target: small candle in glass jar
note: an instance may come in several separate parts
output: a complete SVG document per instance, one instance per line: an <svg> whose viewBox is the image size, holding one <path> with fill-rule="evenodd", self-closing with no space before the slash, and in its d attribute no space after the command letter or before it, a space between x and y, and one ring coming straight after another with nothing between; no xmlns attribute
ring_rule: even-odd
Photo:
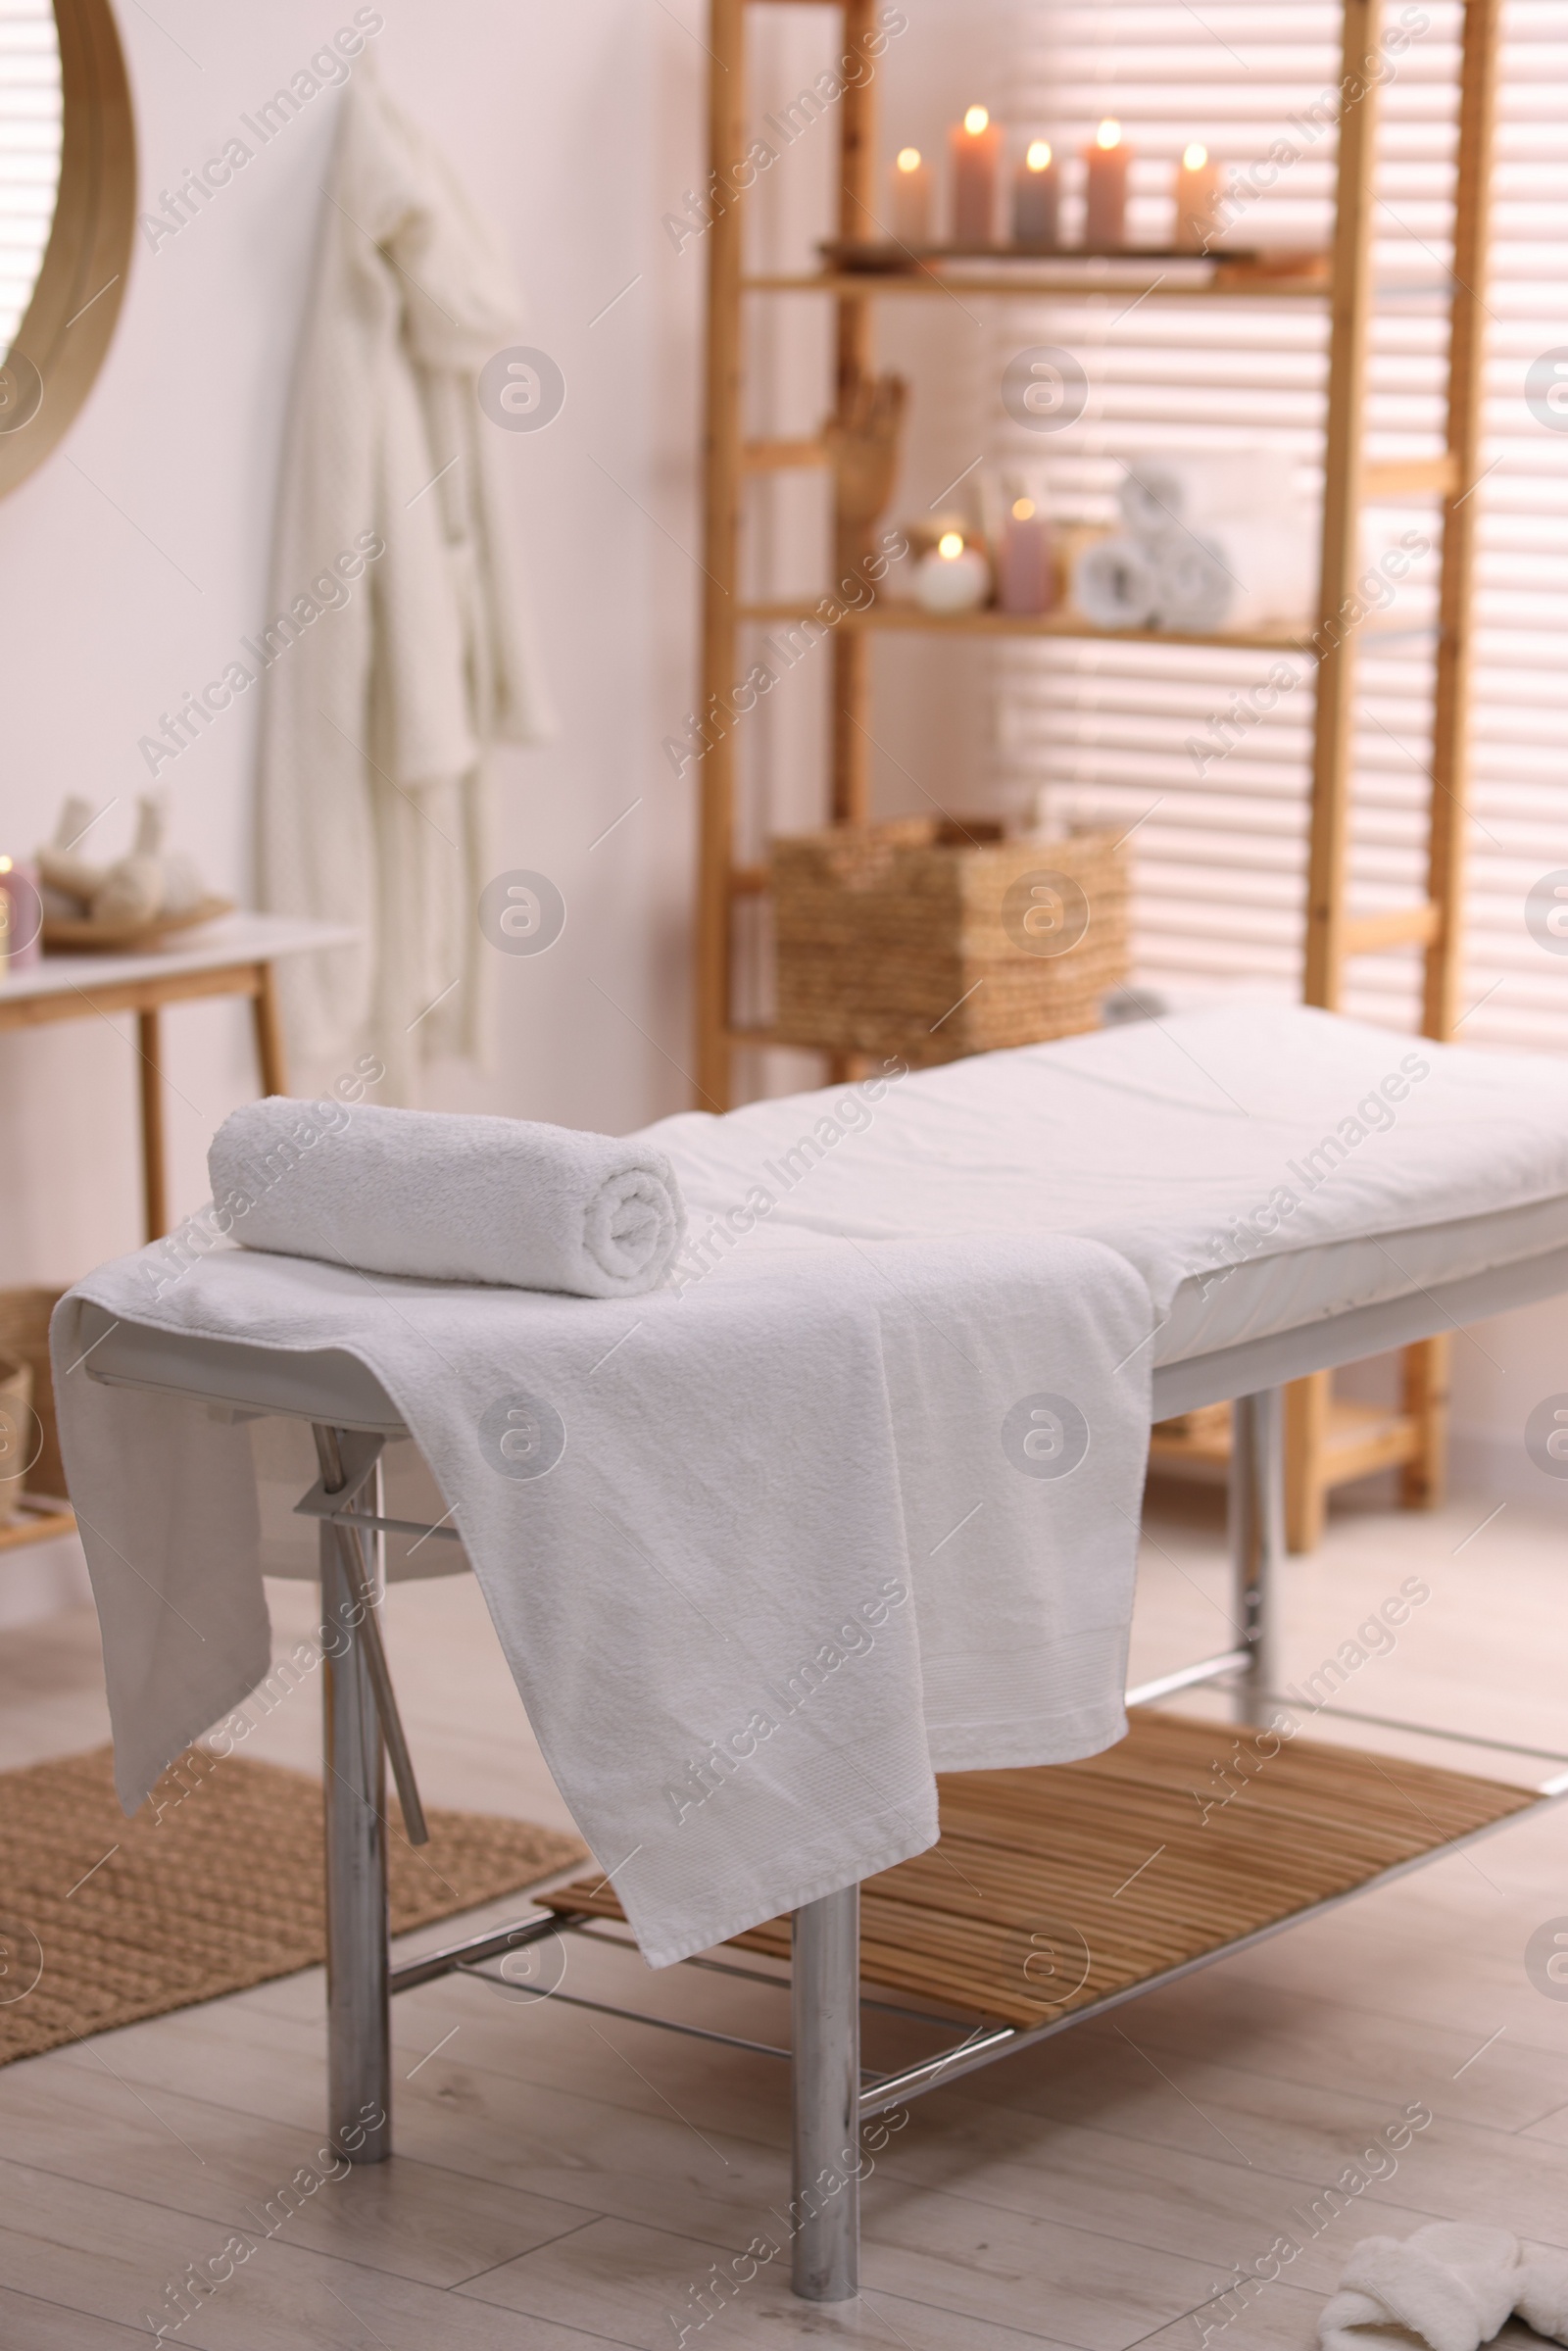
<svg viewBox="0 0 1568 2351"><path fill-rule="evenodd" d="M1055 602L1055 569L1050 526L1028 497L1013 500L1003 533L998 570L998 601L1001 611L1015 614L1042 614L1050 611Z"/></svg>
<svg viewBox="0 0 1568 2351"><path fill-rule="evenodd" d="M1092 250L1114 250L1124 246L1129 150L1122 142L1121 124L1111 118L1101 122L1094 141L1086 151L1087 179L1084 246Z"/></svg>
<svg viewBox="0 0 1568 2351"><path fill-rule="evenodd" d="M41 955L42 903L33 869L7 857L0 857L0 977L8 970L17 971L35 963Z"/></svg>
<svg viewBox="0 0 1568 2351"><path fill-rule="evenodd" d="M920 559L914 574L914 596L924 610L934 614L956 614L976 610L986 602L992 586L990 565L980 550L967 546L960 532L944 532L937 545Z"/></svg>
<svg viewBox="0 0 1568 2351"><path fill-rule="evenodd" d="M895 242L916 249L928 247L931 241L932 171L917 148L905 146L896 157L891 175L892 235Z"/></svg>
<svg viewBox="0 0 1568 2351"><path fill-rule="evenodd" d="M1221 192L1221 169L1201 143L1194 142L1186 147L1176 175L1173 249L1184 252L1205 252L1220 225L1218 214Z"/></svg>
<svg viewBox="0 0 1568 2351"><path fill-rule="evenodd" d="M984 106L974 105L967 110L960 124L954 125L951 135L953 173L953 241L956 245L988 246L994 242L996 203L1001 132Z"/></svg>
<svg viewBox="0 0 1568 2351"><path fill-rule="evenodd" d="M1049 141L1039 139L1031 142L1015 172L1013 186L1013 241L1020 246L1047 249L1056 247L1060 171Z"/></svg>

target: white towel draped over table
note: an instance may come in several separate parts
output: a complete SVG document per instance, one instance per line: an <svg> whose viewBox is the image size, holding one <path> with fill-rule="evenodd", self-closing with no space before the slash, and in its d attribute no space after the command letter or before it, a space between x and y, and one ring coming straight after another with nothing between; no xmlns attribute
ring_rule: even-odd
<svg viewBox="0 0 1568 2351"><path fill-rule="evenodd" d="M759 1252L691 1290L611 1301L447 1286L224 1247L171 1284L154 1249L101 1268L64 1300L52 1330L63 1446L100 1615L122 1799L132 1808L174 1753L238 1704L269 1669L270 1642L247 1432L211 1421L201 1400L95 1385L80 1358L79 1300L89 1298L122 1320L292 1350L342 1348L368 1364L403 1415L452 1508L547 1761L654 1964L664 1964L924 1849L937 1836L934 1770L1060 1762L1100 1751L1119 1738L1149 1406L1149 1294L1126 1262L1092 1242L1026 1238L863 1250L849 1241L798 1264Z"/></svg>
<svg viewBox="0 0 1568 2351"><path fill-rule="evenodd" d="M1447 1048L1315 1011L1253 1005L1189 1014L654 1127L630 1141L667 1154L692 1220L669 1289L613 1301L465 1289L229 1248L173 1279L156 1248L100 1270L63 1301L52 1334L64 1450L101 1615L122 1797L134 1804L172 1755L242 1698L269 1664L246 1433L208 1421L202 1403L94 1385L77 1324L83 1296L126 1320L294 1350L343 1348L371 1367L413 1430L462 1532L547 1759L652 1959L664 1962L922 1848L935 1833L931 1772L1084 1757L1118 1738L1152 1369L1568 1245L1568 1067L1548 1058ZM541 1461L554 1431L565 1447L545 1476L509 1478L497 1443L515 1409Z"/></svg>
<svg viewBox="0 0 1568 2351"><path fill-rule="evenodd" d="M363 65L345 95L295 375L278 496L270 598L275 649L266 671L259 802L261 902L270 909L358 925L364 945L292 960L280 976L291 1046L309 1068L321 1071L369 1046L388 1068L383 1101L408 1100L421 1057L442 1051L483 1059L492 953L477 931L474 905L494 869L485 753L494 741L538 742L551 730L545 696L514 617L498 510L486 477L490 427L477 409L474 380L487 360L516 339L517 299L497 246L439 154L379 89ZM364 567L345 581L339 557Z"/></svg>

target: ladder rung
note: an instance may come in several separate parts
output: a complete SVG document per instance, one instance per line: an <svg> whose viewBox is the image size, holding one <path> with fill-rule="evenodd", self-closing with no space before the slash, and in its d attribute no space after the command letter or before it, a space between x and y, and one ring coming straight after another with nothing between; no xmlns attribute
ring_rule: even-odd
<svg viewBox="0 0 1568 2351"><path fill-rule="evenodd" d="M1430 945L1438 938L1441 928L1441 910L1436 905L1429 903L1348 920L1344 930L1344 952L1348 955L1370 954L1408 944Z"/></svg>
<svg viewBox="0 0 1568 2351"><path fill-rule="evenodd" d="M1396 461L1365 465L1362 473L1362 493L1368 501L1392 499L1412 494L1451 495L1458 483L1457 460L1452 452L1434 458Z"/></svg>
<svg viewBox="0 0 1568 2351"><path fill-rule="evenodd" d="M737 897L764 895L768 888L767 868L761 865L741 865L730 869L729 884L731 895Z"/></svg>
<svg viewBox="0 0 1568 2351"><path fill-rule="evenodd" d="M820 467L828 463L827 451L820 439L767 439L753 441L743 445L741 459L743 469L749 472Z"/></svg>

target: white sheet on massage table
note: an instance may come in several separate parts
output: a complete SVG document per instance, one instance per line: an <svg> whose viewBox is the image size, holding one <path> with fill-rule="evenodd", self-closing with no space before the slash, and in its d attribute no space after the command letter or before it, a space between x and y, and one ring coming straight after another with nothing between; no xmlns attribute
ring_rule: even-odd
<svg viewBox="0 0 1568 2351"><path fill-rule="evenodd" d="M1155 1339L1155 1417L1402 1343L1568 1288L1568 1072L1550 1059L1446 1049L1315 1012L1234 1007L983 1057L902 1079L852 1116L872 1120L827 1148L794 1191L785 1193L780 1160L853 1091L841 1088L750 1105L719 1120L691 1113L650 1129L678 1162L698 1236L760 1182L780 1200L744 1242L745 1248L809 1248L844 1230L869 1241L913 1231L1072 1230L1107 1240L1141 1268L1164 1319ZM299 1358L122 1327L91 1355L93 1371L225 1397L235 1403L374 1427L396 1424L396 1409L353 1357ZM1208 1239L1267 1197L1289 1162L1338 1127L1348 1106L1412 1051L1429 1064L1384 1133L1370 1134L1276 1237L1216 1283ZM314 1536L298 1521L296 1573L314 1568ZM1277 1051L1284 1019L1292 1050Z"/></svg>
<svg viewBox="0 0 1568 2351"><path fill-rule="evenodd" d="M1159 1319L1154 1361L1166 1366L1540 1256L1568 1244L1568 1064L1552 1059L1439 1046L1310 1009L1235 1005L979 1057L900 1078L871 1105L847 1087L755 1103L721 1117L684 1113L646 1130L675 1161L697 1242L759 1186L777 1202L734 1248L804 1249L845 1235L858 1241L1051 1230L1102 1241L1142 1272ZM1329 1135L1343 1140L1357 1107L1411 1053L1426 1070L1387 1111L1393 1124L1354 1143L1314 1191L1293 1169ZM1298 1202L1274 1230L1238 1243L1236 1229L1284 1189ZM821 1153L783 1164L804 1140Z"/></svg>

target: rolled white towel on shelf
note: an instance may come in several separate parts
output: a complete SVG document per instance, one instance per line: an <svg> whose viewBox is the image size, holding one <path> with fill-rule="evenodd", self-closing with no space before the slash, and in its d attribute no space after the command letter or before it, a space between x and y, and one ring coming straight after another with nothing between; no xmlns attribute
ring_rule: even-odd
<svg viewBox="0 0 1568 2351"><path fill-rule="evenodd" d="M272 1098L235 1110L213 1139L208 1166L219 1226L247 1247L382 1273L606 1298L637 1296L658 1287L684 1239L685 1213L673 1169L663 1153L644 1143L523 1121Z"/></svg>
<svg viewBox="0 0 1568 2351"><path fill-rule="evenodd" d="M1131 537L1116 533L1090 543L1079 552L1072 568L1072 597L1082 616L1098 627L1112 629L1149 627L1155 612L1155 577L1151 549Z"/></svg>
<svg viewBox="0 0 1568 2351"><path fill-rule="evenodd" d="M1151 454L1129 460L1117 493L1123 519L1135 536L1152 539L1185 526L1202 527L1216 520L1283 515L1296 506L1292 461L1278 452L1246 446L1230 452Z"/></svg>
<svg viewBox="0 0 1568 2351"><path fill-rule="evenodd" d="M1314 589L1315 549L1303 515L1299 520L1218 523L1200 531L1185 529L1163 536L1150 551L1155 626L1199 634L1250 629L1274 622L1304 622L1310 617Z"/></svg>

